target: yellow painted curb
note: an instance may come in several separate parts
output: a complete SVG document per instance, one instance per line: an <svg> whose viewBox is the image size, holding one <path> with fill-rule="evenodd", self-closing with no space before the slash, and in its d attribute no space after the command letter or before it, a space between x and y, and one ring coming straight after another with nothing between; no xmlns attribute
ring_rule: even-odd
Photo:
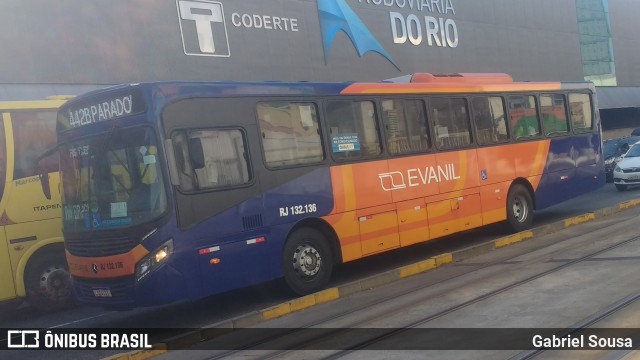
<svg viewBox="0 0 640 360"><path fill-rule="evenodd" d="M309 295L293 300L289 302L291 310L291 312L297 311L314 306L316 303L316 299L314 295Z"/></svg>
<svg viewBox="0 0 640 360"><path fill-rule="evenodd" d="M400 269L400 277L402 278L415 275L424 272L428 271L437 267L436 260L435 258L431 258L408 266L406 266Z"/></svg>
<svg viewBox="0 0 640 360"><path fill-rule="evenodd" d="M516 234L501 238L495 241L495 248L499 248L511 245L533 237L534 235L532 231L525 231Z"/></svg>
<svg viewBox="0 0 640 360"><path fill-rule="evenodd" d="M129 359L130 360L144 360L163 354L167 352L167 350L165 349L155 349L150 350L146 350L130 354Z"/></svg>
<svg viewBox="0 0 640 360"><path fill-rule="evenodd" d="M137 350L125 353L113 355L102 359L103 360L145 360L163 354L167 352L166 345L161 343L162 344L154 344L153 349L147 350Z"/></svg>
<svg viewBox="0 0 640 360"><path fill-rule="evenodd" d="M291 312L291 308L289 303L285 303L267 309L262 311L262 316L264 320L268 320L280 317L290 313Z"/></svg>
<svg viewBox="0 0 640 360"><path fill-rule="evenodd" d="M590 213L578 216L567 219L564 220L564 227L567 228L571 226L572 226L584 223L591 220L595 219L595 213Z"/></svg>
<svg viewBox="0 0 640 360"><path fill-rule="evenodd" d="M620 209L626 209L638 206L640 205L640 199L633 199L635 200L630 200L619 204L618 207Z"/></svg>
<svg viewBox="0 0 640 360"><path fill-rule="evenodd" d="M339 298L340 297L338 288L331 288L319 292L314 294L315 298L316 304L318 304L331 301Z"/></svg>
<svg viewBox="0 0 640 360"><path fill-rule="evenodd" d="M448 264L453 262L453 254L451 253L445 253L431 258L435 260L436 266L437 267L442 266L440 265Z"/></svg>

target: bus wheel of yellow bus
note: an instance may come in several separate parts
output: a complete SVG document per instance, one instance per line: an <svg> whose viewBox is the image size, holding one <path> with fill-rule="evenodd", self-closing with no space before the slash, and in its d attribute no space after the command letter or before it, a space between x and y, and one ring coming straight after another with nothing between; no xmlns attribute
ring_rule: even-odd
<svg viewBox="0 0 640 360"><path fill-rule="evenodd" d="M284 248L283 257L283 272L285 281L288 287L295 293L299 295L306 295L322 289L328 282L330 278L332 270L333 262L331 251L328 243L322 233L312 228L302 228L293 232L288 238Z"/></svg>
<svg viewBox="0 0 640 360"><path fill-rule="evenodd" d="M515 233L530 228L533 222L533 202L532 197L528 189L524 186L520 184L514 184L510 190L507 199L507 217L509 226Z"/></svg>
<svg viewBox="0 0 640 360"><path fill-rule="evenodd" d="M71 306L73 302L70 277L64 256L53 256L43 256L35 259L33 263L29 265L25 280L27 288L27 302L32 306L39 310L44 312L62 309Z"/></svg>

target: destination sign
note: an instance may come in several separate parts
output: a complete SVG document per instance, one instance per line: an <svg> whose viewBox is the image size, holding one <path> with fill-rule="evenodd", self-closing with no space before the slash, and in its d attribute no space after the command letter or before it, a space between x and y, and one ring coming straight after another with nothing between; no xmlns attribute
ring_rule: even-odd
<svg viewBox="0 0 640 360"><path fill-rule="evenodd" d="M58 120L63 129L76 128L100 122L113 120L144 112L146 108L144 100L140 91L132 91L132 88L127 91L122 91L95 98L90 98L85 101L78 104L72 103L67 107L63 107L60 111Z"/></svg>

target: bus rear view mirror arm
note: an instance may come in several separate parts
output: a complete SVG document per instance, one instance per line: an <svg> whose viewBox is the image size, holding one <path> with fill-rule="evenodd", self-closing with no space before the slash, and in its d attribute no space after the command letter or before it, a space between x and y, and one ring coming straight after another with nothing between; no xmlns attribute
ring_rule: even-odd
<svg viewBox="0 0 640 360"><path fill-rule="evenodd" d="M51 200L51 191L50 186L48 169L42 164L42 160L54 154L58 149L58 145L55 145L47 150L36 159L36 164L37 168L43 193L48 200Z"/></svg>

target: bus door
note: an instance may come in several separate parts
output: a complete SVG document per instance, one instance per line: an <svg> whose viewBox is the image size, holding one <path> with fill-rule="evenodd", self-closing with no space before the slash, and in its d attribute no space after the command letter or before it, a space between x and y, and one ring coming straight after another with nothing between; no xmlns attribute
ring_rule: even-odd
<svg viewBox="0 0 640 360"><path fill-rule="evenodd" d="M4 226L0 226L0 301L7 300L14 298L16 294L13 278L13 274L9 254L7 241L6 239Z"/></svg>
<svg viewBox="0 0 640 360"><path fill-rule="evenodd" d="M482 225L482 209L479 191L477 155L475 149L436 154L437 165L429 170L433 179L437 179L440 196L428 199L427 208L430 232L433 238L444 236L457 232L474 228Z"/></svg>
<svg viewBox="0 0 640 360"><path fill-rule="evenodd" d="M552 190L539 193L537 207L542 208L571 198L576 195L574 187L576 174L575 151L575 141L570 135L565 96L561 94L540 94L540 101L541 117L545 137L551 139L543 173L539 188Z"/></svg>
<svg viewBox="0 0 640 360"><path fill-rule="evenodd" d="M353 172L352 185L354 190L352 196L355 196L356 216L359 226L361 249L363 255L372 254L400 246L398 230L398 220L395 206L392 202L392 194L382 187L379 180L382 174L389 174L387 161L373 161L367 163L353 164Z"/></svg>
<svg viewBox="0 0 640 360"><path fill-rule="evenodd" d="M3 118L0 118L0 205L0 290L0 301L10 299L16 296L13 273L10 260L8 245L5 232L6 219L5 216L5 188L7 173L7 156L8 152L5 135L4 120L5 115L3 113Z"/></svg>
<svg viewBox="0 0 640 360"><path fill-rule="evenodd" d="M576 135L573 136L573 146L574 148L573 157L576 167L574 195L578 195L590 191L594 190L604 183L602 169L602 165L598 166L598 155L601 151L601 140L600 133L598 129L597 113L592 111L593 108L588 94L580 93L570 93L568 97L570 116L573 130ZM580 181L580 179L586 180L591 179L595 181ZM599 177L601 181L597 181L595 177Z"/></svg>
<svg viewBox="0 0 640 360"><path fill-rule="evenodd" d="M11 261L15 268L28 249L39 240L56 238L61 239L60 208L60 195L58 189L59 180L57 155L52 155L38 162L37 158L56 143L55 123L56 115L55 110L26 110L12 112L10 118L13 137L13 177L6 182L11 188L4 200L6 214L12 223L5 226L5 232L9 245ZM44 169L50 178L51 194L53 198L47 199L42 192L39 176L39 169Z"/></svg>
<svg viewBox="0 0 640 360"><path fill-rule="evenodd" d="M435 134L435 141L438 148L446 152L436 153L436 162L428 168L427 182L437 183L440 195L426 199L430 234L434 238L477 227L482 225L482 211L480 197L478 159L476 149L468 149L472 144L472 135L467 100L462 98L433 97L431 101L431 120L434 126Z"/></svg>

